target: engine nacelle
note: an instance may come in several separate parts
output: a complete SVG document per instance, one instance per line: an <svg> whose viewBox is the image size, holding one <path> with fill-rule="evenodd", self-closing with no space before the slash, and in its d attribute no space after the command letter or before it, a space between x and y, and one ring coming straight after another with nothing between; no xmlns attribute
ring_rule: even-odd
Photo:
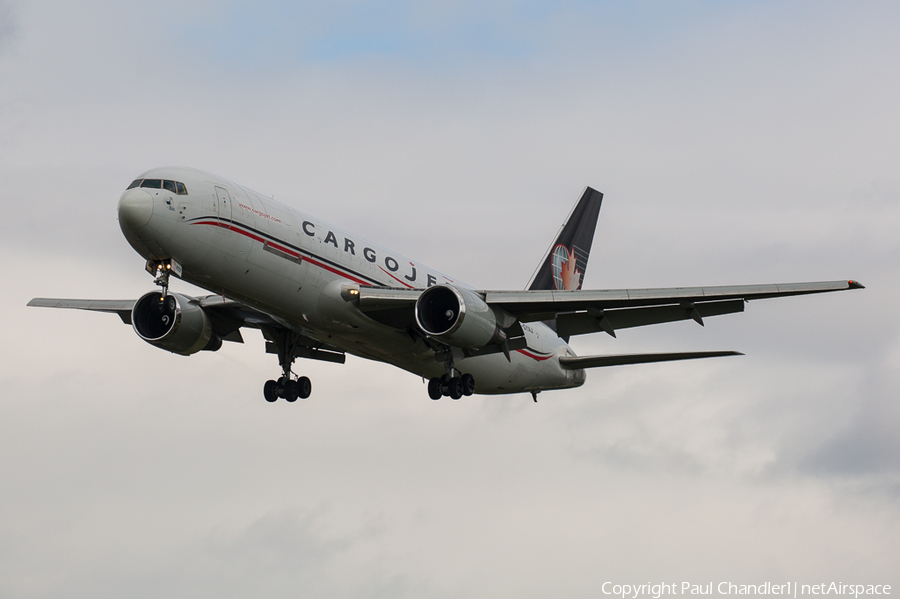
<svg viewBox="0 0 900 599"><path fill-rule="evenodd" d="M480 296L468 290L448 285L437 285L429 288L420 295L416 303L415 312L418 326L427 334L453 346L473 349L503 342L506 338L504 331L498 326L495 314Z"/></svg>
<svg viewBox="0 0 900 599"><path fill-rule="evenodd" d="M164 298L160 292L153 291L142 296L135 304L132 310L132 322L135 332L144 340L153 345L181 355L190 355L202 350L215 351L221 347L222 341L214 332L210 318L200 306L190 302L189 298L176 293L171 293Z"/></svg>

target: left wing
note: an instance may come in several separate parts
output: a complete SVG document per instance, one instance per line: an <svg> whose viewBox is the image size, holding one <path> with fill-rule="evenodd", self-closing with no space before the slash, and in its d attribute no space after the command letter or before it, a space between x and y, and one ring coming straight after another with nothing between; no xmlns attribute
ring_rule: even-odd
<svg viewBox="0 0 900 599"><path fill-rule="evenodd" d="M700 287L557 291L537 290L513 291L475 291L488 305L520 322L555 320L561 337L603 331L614 336L617 329L691 319L703 325L703 317L743 311L744 302L752 300L829 292L864 288L861 284L852 280L775 284ZM363 287L352 295L360 310L375 320L400 326L415 324L414 304L423 290Z"/></svg>

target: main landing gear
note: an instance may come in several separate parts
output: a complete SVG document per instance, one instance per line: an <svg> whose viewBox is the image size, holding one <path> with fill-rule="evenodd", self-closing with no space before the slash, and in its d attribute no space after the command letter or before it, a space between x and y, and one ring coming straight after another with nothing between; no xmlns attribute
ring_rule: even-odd
<svg viewBox="0 0 900 599"><path fill-rule="evenodd" d="M294 402L298 399L307 399L311 394L311 382L309 378L304 376L292 381L290 377L290 371L286 376L282 376L277 380L268 380L264 385L264 397L269 402L275 402L279 398L283 398L289 402Z"/></svg>
<svg viewBox="0 0 900 599"><path fill-rule="evenodd" d="M437 400L444 396L448 396L455 400L460 399L463 395L468 396L473 395L475 388L475 381L473 376L467 373L460 376L453 376L446 374L441 377L435 377L430 379L428 383L428 394L431 399Z"/></svg>
<svg viewBox="0 0 900 599"><path fill-rule="evenodd" d="M306 399L311 395L312 387L310 379L304 375L293 380L292 366L295 358L294 352L301 336L289 331L273 331L272 335L283 374L279 379L266 381L262 392L267 402L275 402L278 398L282 398L289 402L294 402L298 399Z"/></svg>

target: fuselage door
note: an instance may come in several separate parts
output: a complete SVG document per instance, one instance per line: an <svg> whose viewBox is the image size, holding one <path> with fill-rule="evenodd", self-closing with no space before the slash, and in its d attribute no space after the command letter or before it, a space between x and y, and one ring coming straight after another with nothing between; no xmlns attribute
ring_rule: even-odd
<svg viewBox="0 0 900 599"><path fill-rule="evenodd" d="M219 221L231 221L232 217L232 200L227 190L221 187L217 186L215 187L216 193L216 201Z"/></svg>

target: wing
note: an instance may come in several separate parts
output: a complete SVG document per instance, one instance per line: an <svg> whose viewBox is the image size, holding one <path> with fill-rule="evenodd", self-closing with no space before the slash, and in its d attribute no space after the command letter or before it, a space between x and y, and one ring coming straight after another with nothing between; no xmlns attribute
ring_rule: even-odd
<svg viewBox="0 0 900 599"><path fill-rule="evenodd" d="M188 298L190 302L199 305L209 317L214 331L223 341L244 343L239 329L246 327L260 329L266 341L266 353L278 353L278 347L289 348L294 357L300 357L340 363L346 361L343 352L337 348L320 342L303 334L303 331L271 315L218 295L210 295L197 298ZM33 307L65 308L117 314L125 324L132 324L132 311L137 300L111 300L34 298L27 305Z"/></svg>
<svg viewBox="0 0 900 599"><path fill-rule="evenodd" d="M776 284L701 287L558 291L533 290L517 291L482 291L476 292L489 306L519 322L554 321L561 337L604 331L614 336L618 329L691 319L702 325L704 317L743 311L745 301L864 288L858 282L851 280ZM400 327L415 326L414 304L422 290L360 287L357 295L359 309L375 320Z"/></svg>
<svg viewBox="0 0 900 599"><path fill-rule="evenodd" d="M27 306L34 307L64 308L73 309L78 309L110 313L116 313L125 324L132 324L131 313L136 300L91 300L69 299L47 298L35 298L28 302Z"/></svg>

